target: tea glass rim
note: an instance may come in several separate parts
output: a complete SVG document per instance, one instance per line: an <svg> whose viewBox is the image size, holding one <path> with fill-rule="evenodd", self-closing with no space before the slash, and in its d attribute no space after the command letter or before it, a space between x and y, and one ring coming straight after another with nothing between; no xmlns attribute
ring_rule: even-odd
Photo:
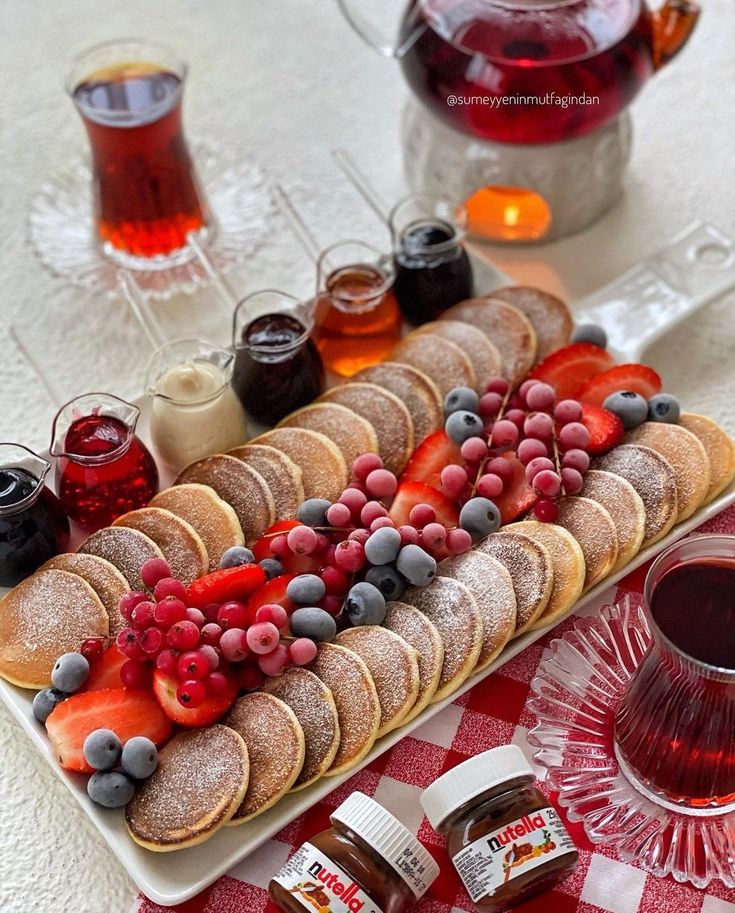
<svg viewBox="0 0 735 913"><path fill-rule="evenodd" d="M314 321L312 310L303 300L289 293L273 288L267 288L250 293L239 300L233 313L232 336L232 347L234 351L247 351L262 354L286 354L299 348L305 344L312 335ZM291 304L290 308L285 306L279 308L266 311L241 324L242 329L246 328L257 319L268 314L283 314L294 317L304 328L302 334L295 339L280 345L265 345L251 344L243 341L242 333L238 336L238 318L245 305L257 298L264 295L269 295L288 300Z"/></svg>
<svg viewBox="0 0 735 913"><path fill-rule="evenodd" d="M149 41L143 38L131 37L123 37L100 41L80 51L71 58L63 82L64 90L74 100L74 93L88 75L94 72L92 68L84 72L78 72L85 61L97 54L106 50L111 50L116 47L134 46L148 49L168 58L172 61L174 65L172 70L179 79L182 87L186 79L188 72L188 63L166 44ZM120 63L124 61L121 55Z"/></svg>
<svg viewBox="0 0 735 913"><path fill-rule="evenodd" d="M52 425L52 439L49 454L56 458L64 458L83 465L100 465L111 462L123 455L129 448L135 435L136 428L141 412L138 406L112 394L101 392L92 392L79 395L74 397L60 407L55 416ZM116 448L108 453L96 455L84 455L65 452L64 448L57 445L57 424L64 411L78 401L87 399L100 398L113 401L131 410L131 419L125 423L128 425L128 435L126 440Z"/></svg>
<svg viewBox="0 0 735 913"><path fill-rule="evenodd" d="M388 221L394 245L397 251L400 247L401 235L395 228L395 220L400 208L414 201L427 201L444 203L455 213L452 222L445 223L454 231L452 237L442 242L412 247L411 253L419 255L436 254L444 253L455 248L460 245L467 235L469 216L466 206L462 203L455 204L442 194L435 194L424 192L416 192L407 195L398 200L389 212Z"/></svg>
<svg viewBox="0 0 735 913"><path fill-rule="evenodd" d="M357 239L346 239L334 243L324 248L320 253L316 261L317 275L317 299L324 295L330 298L337 297L341 300L348 302L359 301L373 301L386 295L395 283L396 272L392 262L392 258L371 243ZM375 262L363 261L365 263L355 262L353 266L368 265L374 266L384 276L384 281L367 295L363 292L354 294L341 292L339 296L333 296L323 279L335 272L335 269L327 269L325 277L325 262L330 254L339 248L347 247L351 245L368 250L376 256Z"/></svg>
<svg viewBox="0 0 735 913"><path fill-rule="evenodd" d="M651 599L656 587L667 573L675 566L718 557L731 558L735 568L735 534L717 533L703 533L673 543L656 557L646 575L643 592L644 605L646 618L651 629L654 643L662 644L669 650L689 665L698 669L709 678L731 682L735 680L735 667L726 667L718 666L692 656L676 644L662 631L655 618L651 609ZM732 551L728 554L718 553L707 547L717 543L730 544ZM689 553L682 557L681 552Z"/></svg>
<svg viewBox="0 0 735 913"><path fill-rule="evenodd" d="M146 391L149 396L161 399L173 405L185 407L201 406L216 399L229 387L234 367L234 352L230 349L226 348L196 337L186 337L162 344L151 356L146 374ZM222 364L217 365L222 368L224 378L223 383L213 392L194 400L188 399L184 400L158 391L156 385L164 375L177 366L189 363L215 363L210 361L203 355L199 357L195 353L178 363L167 364L159 366L162 354L177 347L183 348L188 345L208 348L212 354L217 354L225 357Z"/></svg>
<svg viewBox="0 0 735 913"><path fill-rule="evenodd" d="M47 475L51 468L51 464L37 453L24 445L8 441L0 441L0 471L12 467L4 465L3 448L13 448L24 451L27 455L38 461L41 465L39 474L34 476L37 483L33 490L26 497L11 505L0 507L0 516L11 516L23 510L35 502L44 486Z"/></svg>

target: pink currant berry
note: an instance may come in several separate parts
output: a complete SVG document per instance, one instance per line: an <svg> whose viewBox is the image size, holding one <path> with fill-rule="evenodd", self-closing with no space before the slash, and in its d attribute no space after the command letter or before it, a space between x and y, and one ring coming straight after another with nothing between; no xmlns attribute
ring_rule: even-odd
<svg viewBox="0 0 735 913"><path fill-rule="evenodd" d="M520 442L517 452L518 459L523 465L527 465L532 460L539 457L548 457L548 449L545 443L535 438L526 438Z"/></svg>
<svg viewBox="0 0 735 913"><path fill-rule="evenodd" d="M493 500L501 495L505 487L502 479L494 473L487 473L478 480L477 487L477 494L488 499Z"/></svg>
<svg viewBox="0 0 735 913"><path fill-rule="evenodd" d="M576 469L579 473L584 473L588 470L590 463L590 457L586 451L579 449L570 449L565 452L562 458L562 467Z"/></svg>
<svg viewBox="0 0 735 913"><path fill-rule="evenodd" d="M284 608L279 604L266 604L261 606L257 609L255 618L257 622L270 622L279 630L285 627L288 621L288 614Z"/></svg>
<svg viewBox="0 0 735 913"><path fill-rule="evenodd" d="M130 659L143 659L145 655L138 641L138 634L133 628L129 627L121 630L116 639L117 646L121 653Z"/></svg>
<svg viewBox="0 0 735 913"><path fill-rule="evenodd" d="M485 472L499 476L503 481L505 485L511 485L514 479L513 467L510 461L502 457L496 457L485 463Z"/></svg>
<svg viewBox="0 0 735 913"><path fill-rule="evenodd" d="M563 468L561 473L562 482L565 494L572 495L579 493L583 489L584 481L582 475L579 471L573 468Z"/></svg>
<svg viewBox="0 0 735 913"><path fill-rule="evenodd" d="M217 650L213 646L204 644L198 648L200 654L205 657L208 663L210 671L214 671L219 667L220 661L220 656Z"/></svg>
<svg viewBox="0 0 735 913"><path fill-rule="evenodd" d="M349 575L335 566L327 566L321 570L320 576L325 586L326 593L330 595L342 596L349 590L351 583L351 579Z"/></svg>
<svg viewBox="0 0 735 913"><path fill-rule="evenodd" d="M480 398L478 406L478 412L481 417L486 418L492 418L496 416L500 410L503 402L503 396L496 392L486 392Z"/></svg>
<svg viewBox="0 0 735 913"><path fill-rule="evenodd" d="M564 450L575 449L584 449L589 445L590 435L586 426L579 422L570 422L562 427L559 432L559 440L560 444Z"/></svg>
<svg viewBox="0 0 735 913"><path fill-rule="evenodd" d="M441 470L440 477L441 485L444 491L451 498L455 498L459 496L468 480L467 472L462 466L451 464L446 466Z"/></svg>
<svg viewBox="0 0 735 913"><path fill-rule="evenodd" d="M177 675L180 680L200 680L206 677L210 671L210 665L205 655L198 651L188 651L179 657L177 663Z"/></svg>
<svg viewBox="0 0 735 913"><path fill-rule="evenodd" d="M337 567L346 572L353 573L360 570L364 565L365 561L364 546L355 540L348 539L337 546L335 552L334 562Z"/></svg>
<svg viewBox="0 0 735 913"><path fill-rule="evenodd" d="M547 440L551 438L554 428L553 421L550 415L542 412L537 412L527 417L524 422L523 431L527 437L543 440Z"/></svg>
<svg viewBox="0 0 735 913"><path fill-rule="evenodd" d="M289 646L288 651L290 660L296 665L301 666L306 665L314 660L317 654L317 647L316 643L308 638L303 637L295 640Z"/></svg>
<svg viewBox="0 0 735 913"><path fill-rule="evenodd" d="M486 383L485 391L489 393L497 393L503 397L507 394L510 388L509 383L505 378L499 377L493 377Z"/></svg>
<svg viewBox="0 0 735 913"><path fill-rule="evenodd" d="M264 655L272 651L279 642L279 632L275 625L269 622L257 622L249 627L246 633L247 645L252 652L259 655Z"/></svg>
<svg viewBox="0 0 735 913"><path fill-rule="evenodd" d="M525 475L528 482L532 484L536 475L542 471L555 471L555 465L548 457L537 457L530 461L526 466Z"/></svg>
<svg viewBox="0 0 735 913"><path fill-rule="evenodd" d="M208 696L218 696L227 692L229 688L229 684L225 675L221 672L213 671L205 678L204 683L206 690Z"/></svg>
<svg viewBox="0 0 735 913"><path fill-rule="evenodd" d="M487 454L487 444L483 438L479 437L471 437L462 443L461 448L461 454L463 459L470 462L478 462L485 458Z"/></svg>
<svg viewBox="0 0 735 913"><path fill-rule="evenodd" d="M152 626L142 632L139 636L139 644L144 653L150 656L154 656L158 654L163 645L163 633L160 628Z"/></svg>
<svg viewBox="0 0 735 913"><path fill-rule="evenodd" d="M518 389L518 395L523 402L526 402L528 394L533 387L541 382L537 380L532 378L523 382Z"/></svg>
<svg viewBox="0 0 735 913"><path fill-rule="evenodd" d="M178 656L176 652L169 649L163 649L158 655L156 659L156 668L158 669L164 674L168 676L174 676L176 672Z"/></svg>
<svg viewBox="0 0 735 913"><path fill-rule="evenodd" d="M222 604L219 609L217 618L217 622L222 629L235 628L245 628L249 620L248 612L245 605L235 600Z"/></svg>
<svg viewBox="0 0 735 913"><path fill-rule="evenodd" d="M175 623L167 632L166 639L169 646L181 651L192 650L199 644L200 636L200 631L192 621L184 620Z"/></svg>
<svg viewBox="0 0 735 913"><path fill-rule="evenodd" d="M560 493L561 487L561 480L559 476L554 470L544 469L535 474L533 481L533 488L541 495L548 498L554 498Z"/></svg>
<svg viewBox="0 0 735 913"><path fill-rule="evenodd" d="M542 412L547 412L553 408L555 397L555 391L553 387L548 384L541 382L537 382L528 390L525 397L527 406L530 410Z"/></svg>
<svg viewBox="0 0 735 913"><path fill-rule="evenodd" d="M391 497L397 489L398 483L395 474L385 469L375 469L369 474L365 480L365 485L368 495L377 499Z"/></svg>
<svg viewBox="0 0 735 913"><path fill-rule="evenodd" d="M436 513L434 508L430 504L424 503L418 503L412 507L409 513L409 522L418 529L420 529L436 520Z"/></svg>
<svg viewBox="0 0 735 913"><path fill-rule="evenodd" d="M187 590L183 583L177 579L169 576L158 581L153 590L154 599L158 602L169 596L175 597L183 601L187 600Z"/></svg>
<svg viewBox="0 0 735 913"><path fill-rule="evenodd" d="M512 408L507 410L504 416L505 420L509 421L515 424L519 431L523 429L527 414L523 409L517 408Z"/></svg>
<svg viewBox="0 0 735 913"><path fill-rule="evenodd" d="M154 614L156 603L146 600L138 603L132 611L130 620L133 627L140 631L145 629L154 623Z"/></svg>
<svg viewBox="0 0 735 913"><path fill-rule="evenodd" d="M349 488L344 490L338 499L338 503L343 504L348 507L353 517L358 518L362 509L368 501L366 494L359 489Z"/></svg>
<svg viewBox="0 0 735 913"><path fill-rule="evenodd" d="M359 456L353 463L351 469L353 476L359 481L364 482L371 472L383 468L383 462L381 457L373 453L366 453Z"/></svg>
<svg viewBox="0 0 735 913"><path fill-rule="evenodd" d="M460 528L447 531L446 546L451 555L461 554L469 550L472 545L472 538L469 532Z"/></svg>
<svg viewBox="0 0 735 913"><path fill-rule="evenodd" d="M258 656L258 666L263 673L268 676L276 676L281 674L288 663L289 659L288 649L282 644L278 644L269 654Z"/></svg>
<svg viewBox="0 0 735 913"><path fill-rule="evenodd" d="M570 399L565 399L557 403L554 409L554 416L557 422L562 426L574 422L581 421L583 414L582 406L578 401Z"/></svg>
<svg viewBox="0 0 735 913"><path fill-rule="evenodd" d="M91 665L101 658L104 652L105 646L105 640L101 637L92 637L84 640L80 647L80 652L88 661Z"/></svg>
<svg viewBox="0 0 735 913"><path fill-rule="evenodd" d="M352 515L350 508L346 505L338 502L330 506L326 513L327 522L330 526L339 527L343 527L347 526L351 523Z"/></svg>
<svg viewBox="0 0 735 913"><path fill-rule="evenodd" d="M287 540L289 548L294 554L310 554L315 550L318 544L318 537L316 532L313 528L303 525L299 525L290 530L287 535Z"/></svg>
<svg viewBox="0 0 735 913"><path fill-rule="evenodd" d="M173 625L187 618L187 608L183 601L175 597L167 597L157 603L154 610L154 618L156 623L165 628L169 628Z"/></svg>
<svg viewBox="0 0 735 913"><path fill-rule="evenodd" d="M519 435L519 430L513 422L506 419L501 419L494 424L492 430L492 445L495 447L513 447L517 442Z"/></svg>
<svg viewBox="0 0 735 913"><path fill-rule="evenodd" d="M250 652L249 644L247 638L246 631L241 628L229 628L223 632L219 644L219 648L224 658L230 662L241 662L246 659Z"/></svg>
<svg viewBox="0 0 735 913"><path fill-rule="evenodd" d="M398 529L401 539L401 545L414 544L418 544L420 537L419 531L414 526L406 525L401 525Z"/></svg>
<svg viewBox="0 0 735 913"><path fill-rule="evenodd" d="M205 606L202 611L208 623L209 622L216 623L217 621L220 605L219 603L210 603Z"/></svg>
<svg viewBox="0 0 735 913"><path fill-rule="evenodd" d="M363 545L366 543L371 533L370 529L360 529L353 530L347 538L351 541L356 541ZM327 558L327 563L333 563L334 554L333 556Z"/></svg>
<svg viewBox="0 0 735 913"><path fill-rule="evenodd" d="M214 622L209 622L202 627L200 633L201 644L210 645L214 647L218 646L223 632L222 626Z"/></svg>
<svg viewBox="0 0 735 913"><path fill-rule="evenodd" d="M370 533L374 532L378 529L383 528L395 528L395 524L393 520L390 519L390 517L377 517L370 525Z"/></svg>
<svg viewBox="0 0 735 913"><path fill-rule="evenodd" d="M119 609L120 613L127 621L131 620L133 610L138 604L149 600L148 594L140 592L132 591L124 594L119 601Z"/></svg>
<svg viewBox="0 0 735 913"><path fill-rule="evenodd" d="M443 525L436 522L432 522L423 527L421 534L421 544L432 550L441 548L445 543L447 535L447 531Z"/></svg>
<svg viewBox="0 0 735 913"><path fill-rule="evenodd" d="M384 506L377 501L373 500L367 502L360 512L360 522L367 528L369 528L370 524L376 519L383 516L387 516L388 511Z"/></svg>
<svg viewBox="0 0 735 913"><path fill-rule="evenodd" d="M559 511L557 504L553 500L543 499L538 499L534 506L534 514L539 521L544 522L548 522L553 523L558 519Z"/></svg>
<svg viewBox="0 0 735 913"><path fill-rule="evenodd" d="M206 619L202 611L195 607L187 607L187 619L195 624L200 628L206 623Z"/></svg>
<svg viewBox="0 0 735 913"><path fill-rule="evenodd" d="M207 692L205 684L202 681L196 680L182 682L177 689L177 699L182 706L192 709L199 707L203 704L207 697Z"/></svg>
<svg viewBox="0 0 735 913"><path fill-rule="evenodd" d="M275 537L271 540L270 547L271 552L275 558L284 558L289 557L292 553L288 543L287 535L280 535Z"/></svg>
<svg viewBox="0 0 735 913"><path fill-rule="evenodd" d="M147 560L142 566L140 570L140 576L143 583L148 589L153 589L159 581L165 578L170 578L172 574L169 564L162 558L153 558Z"/></svg>

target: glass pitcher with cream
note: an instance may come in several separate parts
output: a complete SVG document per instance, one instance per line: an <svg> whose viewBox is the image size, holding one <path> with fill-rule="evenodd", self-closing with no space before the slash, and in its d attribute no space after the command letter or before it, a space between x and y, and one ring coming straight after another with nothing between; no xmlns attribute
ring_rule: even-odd
<svg viewBox="0 0 735 913"><path fill-rule="evenodd" d="M198 459L211 454L226 452L243 443L248 436L245 412L231 385L234 357L232 352L198 339L185 339L164 345L152 355L147 378L147 390L152 399L150 418L151 439L160 459L175 471Z"/></svg>

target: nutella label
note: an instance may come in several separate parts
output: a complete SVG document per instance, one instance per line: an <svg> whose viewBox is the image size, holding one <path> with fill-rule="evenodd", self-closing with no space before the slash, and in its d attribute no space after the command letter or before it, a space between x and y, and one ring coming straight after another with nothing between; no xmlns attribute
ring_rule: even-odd
<svg viewBox="0 0 735 913"><path fill-rule="evenodd" d="M327 856L309 843L305 843L287 862L284 866L274 877L274 881L293 894L295 900L310 913L384 913L357 884L338 866Z"/></svg>
<svg viewBox="0 0 735 913"><path fill-rule="evenodd" d="M513 879L558 857L576 849L555 809L547 807L514 821L500 829L492 832L468 845L453 857L453 862L473 902L477 903L483 898L492 897L498 889Z"/></svg>

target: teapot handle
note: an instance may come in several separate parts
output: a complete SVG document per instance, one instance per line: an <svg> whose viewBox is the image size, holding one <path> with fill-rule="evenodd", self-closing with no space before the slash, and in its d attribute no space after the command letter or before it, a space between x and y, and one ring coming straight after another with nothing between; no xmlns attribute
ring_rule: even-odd
<svg viewBox="0 0 735 913"><path fill-rule="evenodd" d="M399 45L379 33L376 27L359 11L363 0L337 0L340 10L347 21L361 39L383 57L401 59L425 30L427 26L423 25L418 27Z"/></svg>
<svg viewBox="0 0 735 913"><path fill-rule="evenodd" d="M653 38L653 62L656 70L668 63L684 46L689 39L698 20L701 10L699 4L693 0L665 0L660 8L654 11L652 18Z"/></svg>

